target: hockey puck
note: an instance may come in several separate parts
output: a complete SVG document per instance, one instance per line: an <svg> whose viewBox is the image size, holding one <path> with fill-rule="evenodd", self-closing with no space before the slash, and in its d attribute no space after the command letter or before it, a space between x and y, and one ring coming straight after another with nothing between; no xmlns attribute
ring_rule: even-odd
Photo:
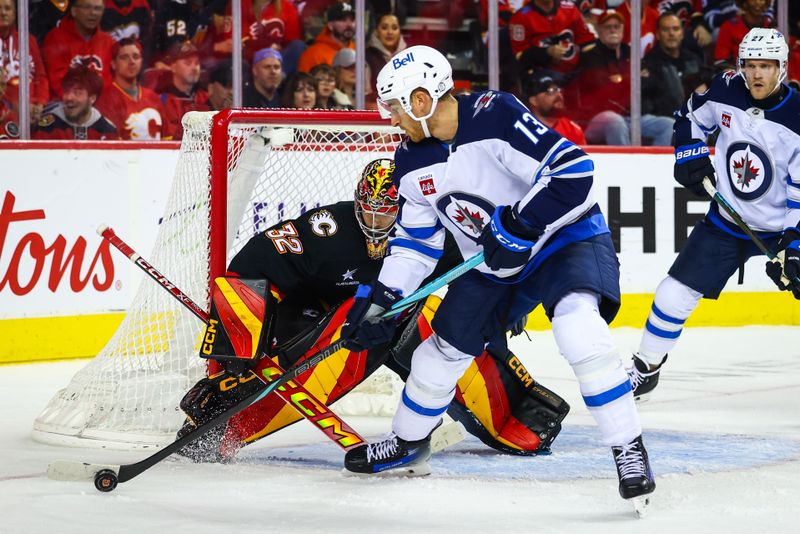
<svg viewBox="0 0 800 534"><path fill-rule="evenodd" d="M96 472L94 479L94 484L97 490L104 492L110 492L114 490L118 483L117 475L113 470L107 469Z"/></svg>

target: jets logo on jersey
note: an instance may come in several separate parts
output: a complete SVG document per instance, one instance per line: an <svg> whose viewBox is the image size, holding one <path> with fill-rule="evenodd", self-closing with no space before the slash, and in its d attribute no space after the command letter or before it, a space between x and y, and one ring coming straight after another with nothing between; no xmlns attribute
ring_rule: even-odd
<svg viewBox="0 0 800 534"><path fill-rule="evenodd" d="M455 192L441 198L437 203L437 208L465 235L476 242L485 226L491 219L495 206L484 198L462 192Z"/></svg>
<svg viewBox="0 0 800 534"><path fill-rule="evenodd" d="M475 102L474 106L473 118L481 111L490 109L491 105L493 101L497 94L489 91L488 91Z"/></svg>
<svg viewBox="0 0 800 534"><path fill-rule="evenodd" d="M310 216L308 221L311 226L313 233L321 237L326 237L333 236L338 231L338 224L331 213L326 210L320 210Z"/></svg>
<svg viewBox="0 0 800 534"><path fill-rule="evenodd" d="M753 201L759 198L768 191L772 183L774 174L771 161L764 149L752 143L744 142L735 142L728 146L726 157L728 169L728 176L732 191L739 198L746 201Z"/></svg>

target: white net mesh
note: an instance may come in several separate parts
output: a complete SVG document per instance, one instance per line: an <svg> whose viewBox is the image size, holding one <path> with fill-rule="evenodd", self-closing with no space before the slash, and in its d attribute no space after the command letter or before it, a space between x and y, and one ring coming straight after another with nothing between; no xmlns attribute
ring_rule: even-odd
<svg viewBox="0 0 800 534"><path fill-rule="evenodd" d="M128 449L161 445L172 441L184 417L177 404L188 389L205 374L205 361L196 356L203 324L154 281L145 278L119 329L97 357L75 375L69 385L57 393L34 423L34 438L48 443ZM314 207L352 198L354 187L363 167L374 158L391 157L400 138L398 130L377 124L377 115L360 112L321 113L316 119L286 111L248 111L238 123L235 118L227 127L226 216L226 264L251 236L283 219L293 218ZM210 135L213 113L188 113L184 118L184 135L172 188L152 253L144 257L193 300L208 310L212 231L210 217L212 191L210 175L212 159L221 157L217 147L212 152ZM342 407L345 413L383 413L394 408L395 384L385 377L374 380ZM370 399L373 395L390 396L390 400Z"/></svg>

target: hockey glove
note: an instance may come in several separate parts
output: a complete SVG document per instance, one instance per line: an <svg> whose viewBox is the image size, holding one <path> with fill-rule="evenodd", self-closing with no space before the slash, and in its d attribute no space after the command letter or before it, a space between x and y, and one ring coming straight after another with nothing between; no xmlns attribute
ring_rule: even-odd
<svg viewBox="0 0 800 534"><path fill-rule="evenodd" d="M770 261L766 263L766 273L781 290L791 291L796 299L800 299L800 284L792 281L800 278L800 230L796 229L786 229L778 244L780 251L777 256L782 257L782 267L780 262Z"/></svg>
<svg viewBox="0 0 800 534"><path fill-rule="evenodd" d="M497 206L489 224L485 225L477 243L482 246L484 251L484 262L491 270L508 269L518 268L526 264L530 258L530 251L542 233L534 229L520 218L516 210L509 206Z"/></svg>
<svg viewBox="0 0 800 534"><path fill-rule="evenodd" d="M676 147L675 152L674 177L680 184L689 189L698 196L708 198L708 195L703 185L703 180L705 176L711 180L712 184L716 186L715 177L715 170L709 156L709 150L703 141L692 139L692 144L684 145Z"/></svg>
<svg viewBox="0 0 800 534"><path fill-rule="evenodd" d="M344 347L352 351L361 351L390 342L394 337L396 326L396 321L394 317L385 319L381 318L382 314L396 302L402 299L401 295L376 280L370 285L359 285L352 306L341 329L341 337L349 340Z"/></svg>

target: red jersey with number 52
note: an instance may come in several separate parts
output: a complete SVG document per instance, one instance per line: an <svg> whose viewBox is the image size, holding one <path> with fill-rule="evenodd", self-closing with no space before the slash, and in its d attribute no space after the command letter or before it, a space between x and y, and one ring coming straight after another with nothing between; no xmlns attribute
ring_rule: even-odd
<svg viewBox="0 0 800 534"><path fill-rule="evenodd" d="M509 22L509 28L512 51L516 55L531 47L546 48L555 44L561 44L570 48L562 60L547 67L558 71L567 72L574 70L578 63L580 47L594 41L595 37L586 25L579 9L572 1L561 0L550 14L542 11L532 3L528 4L513 15Z"/></svg>

